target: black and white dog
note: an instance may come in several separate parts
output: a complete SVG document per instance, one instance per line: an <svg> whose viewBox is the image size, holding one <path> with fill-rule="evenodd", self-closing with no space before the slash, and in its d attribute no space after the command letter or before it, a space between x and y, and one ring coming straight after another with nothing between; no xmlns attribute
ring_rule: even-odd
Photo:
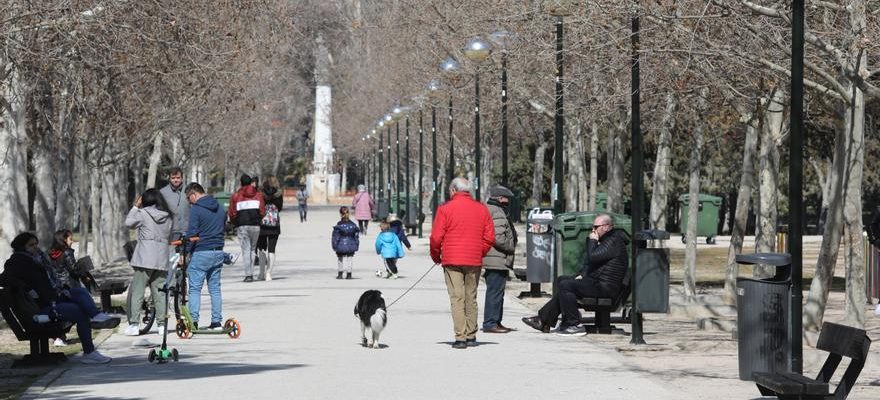
<svg viewBox="0 0 880 400"><path fill-rule="evenodd" d="M366 290L360 297L354 309L354 314L361 321L362 345L366 347L379 348L379 337L387 322L386 305L380 291L376 290ZM366 332L369 328L371 332L371 340L367 340Z"/></svg>

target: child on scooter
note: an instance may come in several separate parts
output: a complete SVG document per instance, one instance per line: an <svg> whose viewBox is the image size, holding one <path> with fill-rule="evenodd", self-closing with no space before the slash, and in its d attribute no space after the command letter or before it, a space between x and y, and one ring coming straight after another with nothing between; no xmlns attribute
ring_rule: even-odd
<svg viewBox="0 0 880 400"><path fill-rule="evenodd" d="M376 253L383 258L388 274L385 278L398 279L396 261L404 256L403 246L400 240L396 234L390 230L390 225L383 220L380 224L381 233L377 236L375 244ZM376 275L381 277L384 275L384 271L378 270Z"/></svg>

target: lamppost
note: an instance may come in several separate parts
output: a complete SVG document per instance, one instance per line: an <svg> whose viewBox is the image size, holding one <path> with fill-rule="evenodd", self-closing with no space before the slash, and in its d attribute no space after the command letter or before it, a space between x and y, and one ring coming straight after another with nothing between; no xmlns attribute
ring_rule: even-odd
<svg viewBox="0 0 880 400"><path fill-rule="evenodd" d="M378 198L380 203L384 200L385 192L384 160L383 155L384 148L383 137L381 129L384 125L384 120L380 120L378 124L379 130L378 135L379 141L378 146L378 181L376 182L378 190ZM374 133L375 135L375 128Z"/></svg>
<svg viewBox="0 0 880 400"><path fill-rule="evenodd" d="M564 124L563 89L563 39L564 33L563 18L572 14L579 1L575 0L544 0L544 11L556 17L556 44L555 57L556 65L555 88L555 124L554 174L553 203L555 212L560 213L565 212L564 182L563 171Z"/></svg>
<svg viewBox="0 0 880 400"><path fill-rule="evenodd" d="M412 217L410 207L410 155L410 120L408 114L405 118L405 181L404 188L405 194L404 207L405 213L404 223L406 227L406 222L410 221Z"/></svg>
<svg viewBox="0 0 880 400"><path fill-rule="evenodd" d="M392 117L395 122L396 141L395 145L396 163L396 176L394 188L395 192L393 196L397 198L395 210L399 217L401 214L401 199L400 195L402 183L401 159L400 144L400 126L399 121L404 115L404 108L400 106L396 106L392 111Z"/></svg>
<svg viewBox="0 0 880 400"><path fill-rule="evenodd" d="M449 85L450 91L448 105L448 122L449 144L449 161L447 171L447 185L454 177L454 166L455 162L454 157L454 146L453 123L453 106L451 89L452 85ZM440 64L440 69L450 82L453 83L460 79L459 75L460 67L459 63L453 57L449 56Z"/></svg>
<svg viewBox="0 0 880 400"><path fill-rule="evenodd" d="M631 222L632 226L632 232L637 235L641 230L643 191L642 173L643 163L642 134L640 124L640 65L639 46L640 24L638 10L632 15L631 28L631 133L633 154L632 159L632 189L633 197ZM630 344L646 344L643 338L642 315L638 308L638 290L632 290L632 301L635 306L631 316L632 334ZM633 284L638 276L637 272L638 246L633 246L631 258Z"/></svg>
<svg viewBox="0 0 880 400"><path fill-rule="evenodd" d="M427 86L428 94L431 99L431 121L432 143L432 160L433 164L432 169L432 199L431 208L433 221L439 202L439 183L438 185L439 174L437 154L437 128L435 100L439 98L441 86L439 80L434 79L429 82Z"/></svg>
<svg viewBox="0 0 880 400"><path fill-rule="evenodd" d="M422 225L420 217L423 209L423 169L424 142L423 119L423 112L420 107L419 114L419 162L418 185L417 183L418 191L418 215L416 215L416 220L418 223L418 228L417 233L419 238L423 237Z"/></svg>
<svg viewBox="0 0 880 400"><path fill-rule="evenodd" d="M501 70L501 145L502 163L501 182L503 186L508 187L508 137L507 114L507 66L508 54L507 49L513 36L509 31L500 30L490 34L489 39L495 46L501 50L502 69Z"/></svg>
<svg viewBox="0 0 880 400"><path fill-rule="evenodd" d="M492 45L478 37L470 40L463 50L466 57L476 64L474 70L475 83L474 122L475 171L475 180L474 184L475 190L475 200L481 201L480 190L481 184L480 180L481 176L481 147L480 124L480 99L479 76L479 64L483 63L491 54L492 49Z"/></svg>
<svg viewBox="0 0 880 400"><path fill-rule="evenodd" d="M386 200L388 205L389 213L392 212L391 202L392 196L391 192L392 188L392 180L391 163L391 125L392 117L390 114L386 114L383 121L386 128L386 145L385 149L386 153L386 163L388 171L387 175L386 194Z"/></svg>

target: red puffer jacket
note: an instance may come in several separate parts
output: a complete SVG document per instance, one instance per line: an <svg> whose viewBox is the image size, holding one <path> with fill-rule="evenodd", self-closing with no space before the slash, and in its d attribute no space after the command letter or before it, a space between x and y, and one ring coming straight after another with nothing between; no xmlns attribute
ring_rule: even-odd
<svg viewBox="0 0 880 400"><path fill-rule="evenodd" d="M455 192L451 200L438 207L430 238L430 253L434 263L440 263L444 266L459 266L478 267L482 266L482 259L494 244L495 240L494 223L486 206L472 199L469 192Z"/></svg>

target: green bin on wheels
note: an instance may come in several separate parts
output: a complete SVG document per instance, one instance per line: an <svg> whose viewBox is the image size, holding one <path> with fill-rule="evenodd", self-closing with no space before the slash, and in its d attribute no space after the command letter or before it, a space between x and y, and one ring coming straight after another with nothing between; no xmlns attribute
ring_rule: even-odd
<svg viewBox="0 0 880 400"><path fill-rule="evenodd" d="M718 229L719 215L722 198L705 194L699 194L698 199L697 237L701 236L706 237L706 244L715 244L715 238L718 234ZM679 197L681 214L681 221L682 243L686 241L685 237L687 228L689 207L689 194L684 194Z"/></svg>
<svg viewBox="0 0 880 400"><path fill-rule="evenodd" d="M214 194L212 195L225 210L228 210L229 204L233 193L224 191L222 192L218 192Z"/></svg>
<svg viewBox="0 0 880 400"><path fill-rule="evenodd" d="M600 211L586 211L564 213L556 215L551 226L555 234L555 255L554 259L556 276L577 274L581 268L588 239L592 229L593 221ZM613 219L615 228L622 229L632 237L631 229L632 229L631 217L627 215L608 213ZM632 240L626 248L631 255Z"/></svg>

